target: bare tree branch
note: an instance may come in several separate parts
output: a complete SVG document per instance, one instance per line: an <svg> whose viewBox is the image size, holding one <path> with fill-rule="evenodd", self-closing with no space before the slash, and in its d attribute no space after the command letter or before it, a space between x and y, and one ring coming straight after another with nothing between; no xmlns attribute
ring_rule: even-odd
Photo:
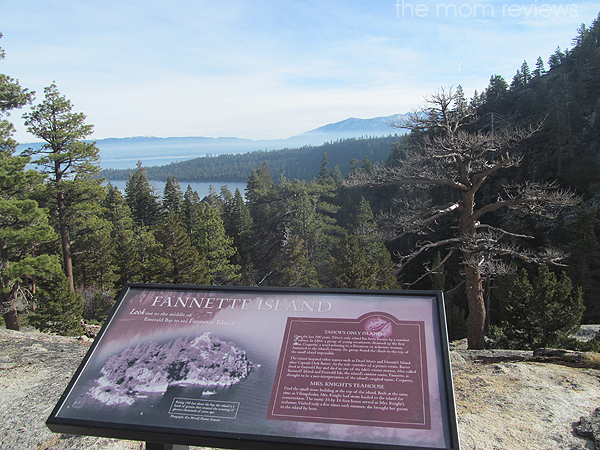
<svg viewBox="0 0 600 450"><path fill-rule="evenodd" d="M518 166L522 163L527 140L541 128L541 124L524 128L511 127L504 124L500 127L481 127L477 130L476 116L463 99L462 89L441 88L425 100L425 105L419 110L408 114L403 121L389 124L394 127L426 132L410 140L404 139L404 145L393 149L398 159L370 173L355 170L345 185L367 187L396 185L428 187L435 186L450 188L461 199L438 207L423 204L422 210L416 209L417 201L395 215L388 213L378 218L383 221L386 238L393 240L409 234L422 234L449 213L456 212L459 226L457 237L419 243L414 250L405 256L397 255L400 259L396 274L425 251L445 245L453 246L461 251L465 270L465 285L469 309L469 348L484 348L485 303L483 294L485 277L508 273L515 268L504 260L519 259L529 262L544 263L557 263L566 256L554 250L539 253L520 249L512 240L526 236L481 224L482 217L499 209L515 210L538 215L553 215L561 208L575 205L581 200L571 192L560 190L556 184L531 182L506 186L494 201L480 206L476 203L476 194L489 178L505 169Z"/></svg>

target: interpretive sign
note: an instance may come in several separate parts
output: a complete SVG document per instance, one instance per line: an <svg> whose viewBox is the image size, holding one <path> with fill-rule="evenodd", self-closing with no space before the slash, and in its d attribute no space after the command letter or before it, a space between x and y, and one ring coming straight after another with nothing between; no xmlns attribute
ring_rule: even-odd
<svg viewBox="0 0 600 450"><path fill-rule="evenodd" d="M458 449L459 445L442 294L430 291L378 291L189 286L127 285L97 338L47 422L51 431L180 444L229 448L306 448Z"/></svg>

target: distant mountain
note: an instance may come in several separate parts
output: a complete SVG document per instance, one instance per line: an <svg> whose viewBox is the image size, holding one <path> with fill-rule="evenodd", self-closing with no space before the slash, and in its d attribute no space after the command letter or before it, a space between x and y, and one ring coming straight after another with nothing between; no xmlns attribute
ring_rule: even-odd
<svg viewBox="0 0 600 450"><path fill-rule="evenodd" d="M342 139L365 137L380 137L396 133L403 134L405 130L390 128L387 123L400 119L404 115L399 114L390 116L367 119L352 118L326 125L286 139L268 140L255 140L232 137L171 137L163 138L148 136L100 139L95 142L100 151L102 169L134 169L139 159L146 167L163 165L201 157L284 149L299 148L306 146L317 146ZM37 147L43 144L21 144L17 151L21 151L29 147Z"/></svg>
<svg viewBox="0 0 600 450"><path fill-rule="evenodd" d="M392 116L378 117L369 119L351 118L338 122L326 125L304 133L298 136L303 136L320 134L324 135L329 134L339 135L339 138L343 138L369 136L381 136L390 134L394 128L390 127L390 123L399 123L407 114L397 114Z"/></svg>

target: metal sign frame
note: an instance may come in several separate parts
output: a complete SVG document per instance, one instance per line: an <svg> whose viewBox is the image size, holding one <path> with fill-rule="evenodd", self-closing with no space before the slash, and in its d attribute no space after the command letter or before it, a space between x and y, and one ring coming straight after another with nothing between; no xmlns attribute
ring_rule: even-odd
<svg viewBox="0 0 600 450"><path fill-rule="evenodd" d="M48 419L47 426L55 432L184 445L238 449L422 449L460 449L442 291L398 291L127 284L95 340Z"/></svg>

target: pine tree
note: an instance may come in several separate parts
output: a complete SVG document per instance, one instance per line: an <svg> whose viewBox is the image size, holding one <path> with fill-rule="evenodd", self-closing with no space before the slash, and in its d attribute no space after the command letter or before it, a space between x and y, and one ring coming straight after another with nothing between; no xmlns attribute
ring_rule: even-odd
<svg viewBox="0 0 600 450"><path fill-rule="evenodd" d="M36 310L30 314L29 322L40 331L56 333L68 336L82 334L83 303L81 297L69 289L69 283L64 274L59 272L53 279L39 283L39 288L36 294L37 304Z"/></svg>
<svg viewBox="0 0 600 450"><path fill-rule="evenodd" d="M545 74L546 72L544 64L544 62L541 57L542 56L539 56L536 62L536 67L533 72L533 78L538 78Z"/></svg>
<svg viewBox="0 0 600 450"><path fill-rule="evenodd" d="M136 226L154 228L160 219L160 205L158 201L158 197L148 181L145 170L142 166L142 162L138 162L136 171L129 175L125 189L125 197L132 214Z"/></svg>
<svg viewBox="0 0 600 450"><path fill-rule="evenodd" d="M338 188L342 186L344 181L342 173L340 168L337 164L331 173L331 177L334 181L334 185Z"/></svg>
<svg viewBox="0 0 600 450"><path fill-rule="evenodd" d="M44 90L46 99L40 104L32 107L31 112L23 115L29 132L44 142L41 147L28 149L23 153L28 156L37 156L32 162L42 168L44 173L49 175L48 194L52 200L47 204L53 211L56 218L61 245L64 270L68 280L70 290L74 292L74 279L71 252L71 245L75 239L70 233L74 221L82 217L78 212L83 210L84 205L98 204L102 190L98 180L93 180L89 177L99 172L98 159L98 149L94 143L83 141L93 132L93 126L85 123L86 116L82 113L73 113L71 102L59 93L56 84L52 84Z"/></svg>
<svg viewBox="0 0 600 450"><path fill-rule="evenodd" d="M51 275L60 269L60 263L56 257L39 252L39 246L57 238L53 228L49 225L47 212L39 207L36 201L28 197L28 192L42 181L38 173L32 170L24 171L28 158L13 156L3 150L0 154L0 214L0 306L7 328L18 330L19 326L15 304L19 297L40 278Z"/></svg>
<svg viewBox="0 0 600 450"><path fill-rule="evenodd" d="M106 196L103 203L105 213L104 217L112 224L111 231L111 237L114 244L112 249L112 257L116 267L115 272L118 278L114 281L115 289L120 290L128 283L142 280L142 267L135 243L135 233L133 220L130 209L120 191L109 183Z"/></svg>
<svg viewBox="0 0 600 450"><path fill-rule="evenodd" d="M355 235L344 234L333 248L329 260L329 272L331 287L340 288L367 289L377 289L377 279L374 273L374 267L368 262L365 248L362 244L361 239Z"/></svg>
<svg viewBox="0 0 600 450"><path fill-rule="evenodd" d="M268 167L266 162L252 170L246 188L246 195L247 205L255 224L262 228L262 223L266 221L270 214L271 207L270 202L263 200L269 197L274 184Z"/></svg>
<svg viewBox="0 0 600 450"><path fill-rule="evenodd" d="M518 69L511 83L510 88L512 90L516 90L523 87L525 85L525 81L523 75Z"/></svg>
<svg viewBox="0 0 600 450"><path fill-rule="evenodd" d="M239 189L236 188L235 193L232 198L225 203L224 216L223 224L225 229L225 233L233 239L233 247L237 250L237 254L231 258L232 263L240 267L241 284L252 284L254 269L250 251L252 243L250 239L253 227L253 223L252 218Z"/></svg>
<svg viewBox="0 0 600 450"><path fill-rule="evenodd" d="M247 247L247 240L250 232L251 232L253 224L252 218L239 189L236 189L235 193L231 200L226 203L224 217L224 225L226 234L233 239L233 246L237 248L240 251L245 251L244 247Z"/></svg>
<svg viewBox="0 0 600 450"><path fill-rule="evenodd" d="M227 184L221 186L219 198L220 198L220 202L222 206L222 210L221 213L223 217L224 223L226 220L225 218L227 214L226 210L233 200L233 195Z"/></svg>
<svg viewBox="0 0 600 450"><path fill-rule="evenodd" d="M216 285L222 285L235 284L240 278L240 266L231 263L230 258L237 252L233 244L233 239L226 234L222 219L216 207L207 202L202 202L199 206L199 220L194 224L191 237L193 245L203 259L206 267L209 284Z"/></svg>
<svg viewBox="0 0 600 450"><path fill-rule="evenodd" d="M61 270L58 259L40 252L40 246L46 242L54 240L56 236L48 221L47 211L41 209L36 201L31 198L32 191L43 182L43 176L33 170L25 170L30 158L14 155L17 144L13 138L14 126L4 117L10 110L19 108L31 102L32 94L26 89L21 88L18 82L4 74L0 74L0 311L4 318L7 328L18 330L19 324L15 302L19 299L26 303L25 292L31 297L37 279ZM4 58L4 51L0 47L0 60Z"/></svg>
<svg viewBox="0 0 600 450"><path fill-rule="evenodd" d="M502 76L498 75L491 76L489 84L485 91L485 95L486 103L494 103L501 99L505 95L508 90L508 85L506 81Z"/></svg>
<svg viewBox="0 0 600 450"><path fill-rule="evenodd" d="M116 273L117 268L114 258L114 242L111 236L112 223L100 216L104 213L99 210L98 214L90 214L85 216L85 221L79 222L71 228L71 236L76 237L72 246L73 272L78 292L94 287L98 288L102 292L111 292L118 277Z"/></svg>
<svg viewBox="0 0 600 450"><path fill-rule="evenodd" d="M183 194L180 186L176 177L171 178L167 176L167 180L163 191L162 202L162 209L166 216L170 211L178 215L181 213L183 201Z"/></svg>
<svg viewBox="0 0 600 450"><path fill-rule="evenodd" d="M485 104L486 97L485 92L480 93L479 95L477 90L475 90L473 96L470 100L470 101L469 105L471 109L475 111Z"/></svg>
<svg viewBox="0 0 600 450"><path fill-rule="evenodd" d="M460 83L457 87L456 91L457 105L457 110L458 110L460 114L464 114L470 109L469 104L467 101L464 91Z"/></svg>
<svg viewBox="0 0 600 450"><path fill-rule="evenodd" d="M328 170L329 163L329 159L325 150L323 153L323 158L321 164L320 170L316 178L317 182L320 184L325 184L329 181L330 175L329 168Z"/></svg>
<svg viewBox="0 0 600 450"><path fill-rule="evenodd" d="M438 290L442 291L445 289L445 285L447 273L442 262L441 256L438 251L432 263L432 271L429 275L432 290Z"/></svg>
<svg viewBox="0 0 600 450"><path fill-rule="evenodd" d="M362 196L360 200L350 211L346 228L348 233L344 233L332 251L332 255L329 261L329 269L335 287L342 287L368 289L392 289L398 287L394 271L395 267L388 250L378 237L376 221L368 202Z"/></svg>
<svg viewBox="0 0 600 450"><path fill-rule="evenodd" d="M523 81L525 85L529 83L531 81L532 75L531 77L531 72L527 62L525 60L522 65L520 70L522 75Z"/></svg>
<svg viewBox="0 0 600 450"><path fill-rule="evenodd" d="M151 231L145 228L136 228L133 242L139 263L140 271L138 279L134 278L133 281L140 281L144 283L166 283L171 282L167 274L172 270L171 263L167 256L163 244L157 239L162 237L159 233L160 229L156 231L157 236Z"/></svg>
<svg viewBox="0 0 600 450"><path fill-rule="evenodd" d="M165 283L184 284L206 284L208 280L206 267L205 258L200 256L196 250L191 244L190 239L181 226L178 216L173 213L169 213L166 219L161 225L156 232L157 240L162 246L160 253L162 259L162 263L165 268L162 272L161 282Z"/></svg>
<svg viewBox="0 0 600 450"><path fill-rule="evenodd" d="M206 196L205 200L216 210L219 215L222 215L224 206L223 201L219 195L217 194L216 190L213 185L209 185L209 194Z"/></svg>
<svg viewBox="0 0 600 450"><path fill-rule="evenodd" d="M560 65L565 59L565 54L561 51L560 46L558 46L555 51L550 57L548 61L549 68L551 69L556 67Z"/></svg>
<svg viewBox="0 0 600 450"><path fill-rule="evenodd" d="M272 281L275 286L290 287L319 287L316 271L311 263L306 256L305 245L301 238L286 231L281 242L281 246L273 259L272 268Z"/></svg>
<svg viewBox="0 0 600 450"><path fill-rule="evenodd" d="M181 215L181 224L189 236L191 236L194 225L199 221L199 206L201 201L197 192L192 189L190 185L188 186L182 200Z"/></svg>
<svg viewBox="0 0 600 450"><path fill-rule="evenodd" d="M513 347L529 349L552 346L560 346L561 341L579 328L583 310L583 303L580 289L573 289L571 281L564 273L559 279L544 265L539 267L537 275L531 283L524 268L514 282L513 290L509 295L509 303L507 309L508 320L503 325L503 332L507 339Z"/></svg>
<svg viewBox="0 0 600 450"><path fill-rule="evenodd" d="M600 246L594 230L598 223L597 210L583 207L577 212L577 220L565 231L570 240L567 249L569 256L567 272L574 285L581 287L585 306L584 321L595 324L600 317L600 306L598 300L600 292Z"/></svg>

